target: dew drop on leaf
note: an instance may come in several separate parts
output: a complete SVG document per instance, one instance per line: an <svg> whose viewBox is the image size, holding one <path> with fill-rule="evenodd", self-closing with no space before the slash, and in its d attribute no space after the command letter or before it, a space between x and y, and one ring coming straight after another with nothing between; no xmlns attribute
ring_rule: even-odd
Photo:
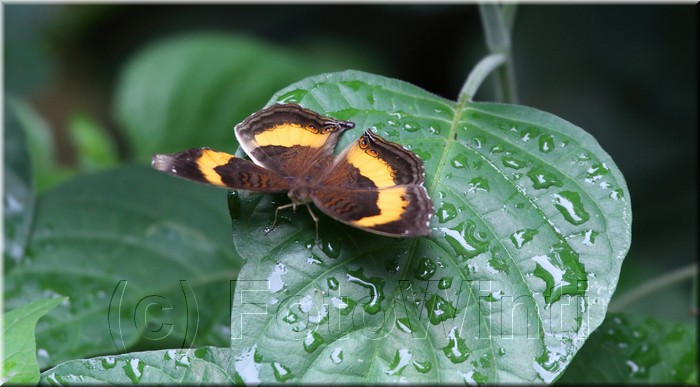
<svg viewBox="0 0 700 387"><path fill-rule="evenodd" d="M293 375L290 369L286 366L278 362L273 362L271 366L272 366L273 371L275 379L279 382L284 382L290 379L294 376Z"/></svg>
<svg viewBox="0 0 700 387"><path fill-rule="evenodd" d="M306 352L311 353L315 351L318 347L324 343L324 339L315 331L309 330L307 335L303 342L303 347Z"/></svg>
<svg viewBox="0 0 700 387"><path fill-rule="evenodd" d="M468 162L467 157L463 154L457 154L450 162L451 166L457 169L462 169L467 167L468 166Z"/></svg>
<svg viewBox="0 0 700 387"><path fill-rule="evenodd" d="M425 305L427 311L429 319L433 325L436 325L447 320L455 317L457 313L456 308L448 301L436 294L433 294L426 300Z"/></svg>
<svg viewBox="0 0 700 387"><path fill-rule="evenodd" d="M332 290L337 290L339 286L339 282L335 277L331 276L327 278L327 284L329 289Z"/></svg>
<svg viewBox="0 0 700 387"><path fill-rule="evenodd" d="M461 363L465 361L468 357L470 355L470 351L463 339L459 335L456 327L453 327L448 334L448 344L442 348L444 355L454 363Z"/></svg>
<svg viewBox="0 0 700 387"><path fill-rule="evenodd" d="M545 170L543 166L539 166L531 169L527 174L533 183L533 188L538 189L545 189L553 186L562 187L562 182L551 172Z"/></svg>
<svg viewBox="0 0 700 387"><path fill-rule="evenodd" d="M448 289L452 286L453 278L454 277L441 277L438 283L438 288L441 289Z"/></svg>
<svg viewBox="0 0 700 387"><path fill-rule="evenodd" d="M334 351L330 354L330 358L333 363L337 365L343 362L343 352L341 348L337 348L333 350Z"/></svg>
<svg viewBox="0 0 700 387"><path fill-rule="evenodd" d="M555 149L555 145L553 136L549 134L544 134L539 137L539 148L540 152L544 153L548 153L554 150Z"/></svg>
<svg viewBox="0 0 700 387"><path fill-rule="evenodd" d="M439 222L444 223L453 219L457 216L457 210L455 206L451 203L444 202L441 207L436 213Z"/></svg>
<svg viewBox="0 0 700 387"><path fill-rule="evenodd" d="M391 376L396 375L400 375L404 369L410 362L412 355L408 349L398 349L395 353L394 357L392 361L389 366L389 369L385 370L386 374Z"/></svg>
<svg viewBox="0 0 700 387"><path fill-rule="evenodd" d="M405 318L400 318L396 320L396 325L398 329L405 333L409 333L409 334L413 333L412 327L409 319L404 317Z"/></svg>
<svg viewBox="0 0 700 387"><path fill-rule="evenodd" d="M434 261L429 258L425 257L420 260L415 270L415 278L426 281L430 279L435 273L437 269L437 266Z"/></svg>
<svg viewBox="0 0 700 387"><path fill-rule="evenodd" d="M101 359L101 364L104 369L110 369L114 368L117 364L117 362L115 358L113 357L105 357Z"/></svg>
<svg viewBox="0 0 700 387"><path fill-rule="evenodd" d="M143 372L145 367L145 363L144 363L139 359L131 359L126 361L126 363L123 367L123 369L128 378L132 381L133 384L138 384L143 376Z"/></svg>
<svg viewBox="0 0 700 387"><path fill-rule="evenodd" d="M560 212L568 222L575 225L579 225L584 223L589 219L590 215L585 210L579 193L574 191L563 191L553 195L554 201L554 205Z"/></svg>
<svg viewBox="0 0 700 387"><path fill-rule="evenodd" d="M384 284L384 279L377 277L366 278L364 275L361 268L357 270L348 270L347 279L349 282L357 284L365 288L369 289L370 293L368 302L364 304L365 311L370 314L374 314L381 310L381 303L384 298L384 294L383 290Z"/></svg>
<svg viewBox="0 0 700 387"><path fill-rule="evenodd" d="M523 229L517 231L510 236L511 241L512 241L516 248L520 249L525 244L531 241L538 232L537 230L533 229Z"/></svg>
<svg viewBox="0 0 700 387"><path fill-rule="evenodd" d="M431 369L432 367L430 361L425 360L427 361L422 362L415 360L412 362L414 367L418 372L423 373L428 373Z"/></svg>

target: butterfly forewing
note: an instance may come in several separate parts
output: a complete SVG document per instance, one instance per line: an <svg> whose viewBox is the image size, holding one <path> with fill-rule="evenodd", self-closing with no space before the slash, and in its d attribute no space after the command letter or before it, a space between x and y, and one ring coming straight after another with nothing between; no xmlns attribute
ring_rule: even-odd
<svg viewBox="0 0 700 387"><path fill-rule="evenodd" d="M321 164L324 169L328 168L334 159L333 152L342 132L350 128L354 127L354 123L322 116L310 110L303 108L296 104L277 104L255 113L235 127L235 135L240 145L253 161L257 164L287 177L298 177L304 175L308 167L312 164Z"/></svg>

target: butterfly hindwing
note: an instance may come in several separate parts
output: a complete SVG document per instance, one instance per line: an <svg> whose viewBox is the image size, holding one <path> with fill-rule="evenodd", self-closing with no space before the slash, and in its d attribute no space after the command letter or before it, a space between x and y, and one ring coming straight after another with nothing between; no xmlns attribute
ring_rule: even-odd
<svg viewBox="0 0 700 387"><path fill-rule="evenodd" d="M156 169L172 175L212 185L234 189L241 189L258 192L284 192L289 190L289 183L284 177L244 159L236 157L227 153L215 151L208 148L196 148L172 154L159 154L154 156L152 160L152 166Z"/></svg>
<svg viewBox="0 0 700 387"><path fill-rule="evenodd" d="M429 234L428 225L433 212L433 205L422 184L424 179L424 169L422 161L411 152L397 144L389 142L367 130L355 143L342 152L331 169L322 177L318 186L323 188L314 191L311 195L316 206L328 215L343 222L368 231L384 235L397 236L416 236Z"/></svg>
<svg viewBox="0 0 700 387"><path fill-rule="evenodd" d="M235 135L240 145L256 164L276 172L283 176L290 177L300 176L305 172L311 160L329 164L326 167L332 163L334 149L342 132L350 128L354 127L354 123L322 116L312 111L295 104L276 104L253 114L235 127Z"/></svg>

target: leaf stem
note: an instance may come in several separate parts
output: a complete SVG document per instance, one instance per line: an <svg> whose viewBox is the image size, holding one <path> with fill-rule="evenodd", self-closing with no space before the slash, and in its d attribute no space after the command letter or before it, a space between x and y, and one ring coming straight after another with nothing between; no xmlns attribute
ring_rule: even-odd
<svg viewBox="0 0 700 387"><path fill-rule="evenodd" d="M493 72L495 68L502 65L506 60L505 55L498 53L500 54L492 54L487 56L480 61L470 73L459 94L458 102L461 104L466 101L471 101L479 88L487 76Z"/></svg>
<svg viewBox="0 0 700 387"><path fill-rule="evenodd" d="M479 8L485 35L487 47L492 54L502 54L505 58L505 66L500 67L494 74L496 93L496 100L508 103L518 103L515 77L515 73L511 50L511 40L510 36L516 13L517 5L513 4L508 4L501 6L494 4L487 4L481 3ZM460 101L464 100L465 96L460 93ZM475 89L471 96L475 93Z"/></svg>
<svg viewBox="0 0 700 387"><path fill-rule="evenodd" d="M698 267L697 262L689 265L685 266L654 279L647 282L643 285L632 290L613 300L610 304L608 310L610 312L619 312L648 295L666 287L676 284L690 278L697 277L697 273Z"/></svg>

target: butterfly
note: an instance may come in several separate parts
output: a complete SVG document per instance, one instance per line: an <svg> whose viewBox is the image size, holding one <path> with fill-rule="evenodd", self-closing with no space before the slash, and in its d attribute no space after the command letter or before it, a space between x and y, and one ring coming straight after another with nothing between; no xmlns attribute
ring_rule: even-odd
<svg viewBox="0 0 700 387"><path fill-rule="evenodd" d="M395 237L414 237L430 235L429 223L434 212L434 206L424 186L424 164L414 153L367 130L336 157L334 150L343 132L356 126L353 122L327 117L293 103L272 105L249 116L233 129L240 146L252 161L208 148L195 148L172 154L155 154L152 159L152 167L174 176L229 189L268 193L286 192L291 202L276 209L306 205L316 224L318 237L318 220L309 207L310 202L328 216L348 225L376 234Z"/></svg>

